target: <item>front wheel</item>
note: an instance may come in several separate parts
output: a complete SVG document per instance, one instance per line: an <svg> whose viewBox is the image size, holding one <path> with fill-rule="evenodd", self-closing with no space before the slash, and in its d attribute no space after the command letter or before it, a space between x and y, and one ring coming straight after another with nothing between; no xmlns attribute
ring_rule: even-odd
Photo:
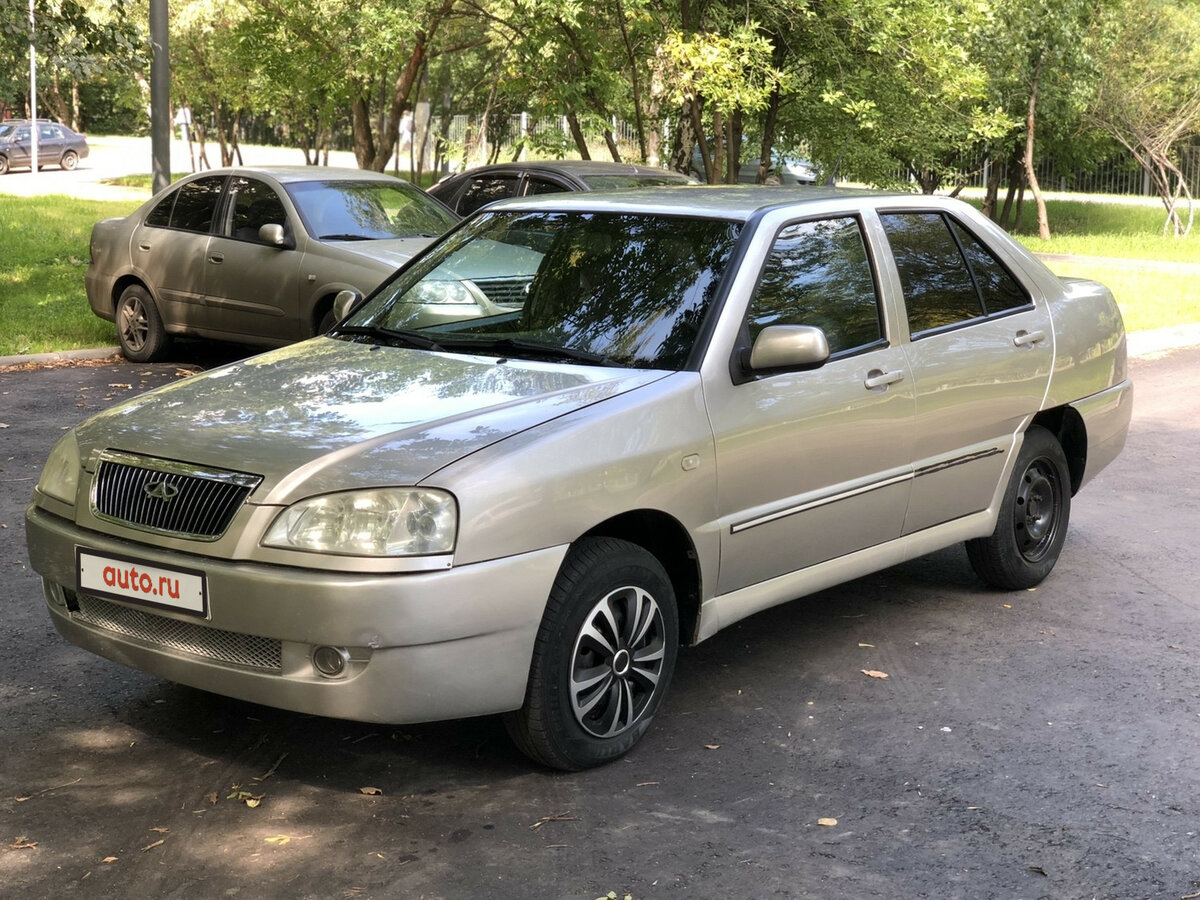
<svg viewBox="0 0 1200 900"><path fill-rule="evenodd" d="M965 542L968 557L976 573L991 586L1011 590L1031 588L1041 582L1052 570L1061 552L1067 534L1071 494L1069 468L1061 445L1050 432L1040 426L1031 426L1026 433L1010 482L1003 499L996 528L991 536Z"/></svg>
<svg viewBox="0 0 1200 900"><path fill-rule="evenodd" d="M592 538L581 541L569 551L552 589L536 641L524 706L505 717L505 724L516 745L528 756L549 767L573 771L593 767L617 758L629 751L648 729L668 687L678 652L678 615L671 581L657 559L638 545L611 538Z"/></svg>
<svg viewBox="0 0 1200 900"><path fill-rule="evenodd" d="M170 341L153 299L142 285L131 285L123 291L117 303L115 320L122 354L131 361L141 363L162 360Z"/></svg>

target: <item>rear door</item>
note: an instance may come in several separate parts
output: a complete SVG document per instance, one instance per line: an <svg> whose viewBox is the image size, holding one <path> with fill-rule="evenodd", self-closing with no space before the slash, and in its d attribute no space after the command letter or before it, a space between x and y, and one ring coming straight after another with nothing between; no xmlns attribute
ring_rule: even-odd
<svg viewBox="0 0 1200 900"><path fill-rule="evenodd" d="M958 218L938 210L881 211L880 218L896 264L910 336L906 349L915 384L916 436L913 491L904 531L909 533L985 509L993 496L1017 434L1040 407L1046 392L1053 362L1053 334L1047 310L989 247Z"/></svg>
<svg viewBox="0 0 1200 900"><path fill-rule="evenodd" d="M208 313L205 300L206 255L227 175L212 175L188 182L155 205L134 232L131 241L131 255L133 266L140 271L152 290L165 324L193 327L208 327Z"/></svg>

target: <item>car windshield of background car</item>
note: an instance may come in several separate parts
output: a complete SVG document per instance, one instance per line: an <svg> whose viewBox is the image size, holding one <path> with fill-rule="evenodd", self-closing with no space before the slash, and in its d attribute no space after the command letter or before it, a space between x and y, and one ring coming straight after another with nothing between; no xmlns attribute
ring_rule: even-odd
<svg viewBox="0 0 1200 900"><path fill-rule="evenodd" d="M371 240L421 236L434 237L448 230L457 220L451 212L415 188L407 188L403 183L373 182L294 182L284 186L312 235L319 240Z"/></svg>
<svg viewBox="0 0 1200 900"><path fill-rule="evenodd" d="M686 367L742 229L738 223L721 220L642 214L539 212L488 212L451 237L380 292L348 325L396 332L418 330L445 349L520 357L535 347L554 348L617 366L677 370Z"/></svg>

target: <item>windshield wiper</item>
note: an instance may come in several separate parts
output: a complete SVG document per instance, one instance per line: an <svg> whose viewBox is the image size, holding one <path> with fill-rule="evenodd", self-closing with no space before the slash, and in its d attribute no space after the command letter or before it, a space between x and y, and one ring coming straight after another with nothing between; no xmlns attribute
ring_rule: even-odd
<svg viewBox="0 0 1200 900"><path fill-rule="evenodd" d="M372 240L377 239L371 235L348 233L340 233L338 234L327 234L318 236L318 240L353 241L359 241Z"/></svg>
<svg viewBox="0 0 1200 900"><path fill-rule="evenodd" d="M377 326L335 326L333 331L338 334L366 336L402 344L419 349L437 351L445 351L443 345L436 341L417 332L398 329L390 329Z"/></svg>
<svg viewBox="0 0 1200 900"><path fill-rule="evenodd" d="M585 350L515 338L479 339L462 339L442 340L442 348L463 351L471 351L475 350L487 352L510 353L516 355L526 355L538 358L554 360L563 360L594 365L610 365L611 363L604 355Z"/></svg>

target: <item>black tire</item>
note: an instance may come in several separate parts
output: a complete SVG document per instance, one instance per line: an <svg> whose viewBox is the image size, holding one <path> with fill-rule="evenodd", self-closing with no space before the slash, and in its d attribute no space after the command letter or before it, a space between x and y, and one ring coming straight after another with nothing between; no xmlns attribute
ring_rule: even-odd
<svg viewBox="0 0 1200 900"><path fill-rule="evenodd" d="M73 151L68 150L63 155L60 162L61 168L68 171L74 170L78 164L78 155Z"/></svg>
<svg viewBox="0 0 1200 900"><path fill-rule="evenodd" d="M635 544L611 538L584 538L570 550L553 585L535 645L524 705L504 718L506 726L516 745L531 758L551 768L576 771L609 762L628 752L647 731L669 685L678 652L678 616L674 592L667 573L655 557Z"/></svg>
<svg viewBox="0 0 1200 900"><path fill-rule="evenodd" d="M10 166L8 158L6 156L0 155L0 175L8 174Z"/></svg>
<svg viewBox="0 0 1200 900"><path fill-rule="evenodd" d="M132 362L153 362L163 359L170 342L155 303L147 290L142 285L131 285L122 292L115 309L115 322L122 354Z"/></svg>
<svg viewBox="0 0 1200 900"><path fill-rule="evenodd" d="M1059 558L1068 530L1071 495L1071 480L1066 457L1057 439L1047 429L1032 425L1025 435L1010 482L1003 499L996 528L991 536L965 542L968 557L976 573L992 587L1010 590L1026 589L1039 584L1051 571Z"/></svg>

